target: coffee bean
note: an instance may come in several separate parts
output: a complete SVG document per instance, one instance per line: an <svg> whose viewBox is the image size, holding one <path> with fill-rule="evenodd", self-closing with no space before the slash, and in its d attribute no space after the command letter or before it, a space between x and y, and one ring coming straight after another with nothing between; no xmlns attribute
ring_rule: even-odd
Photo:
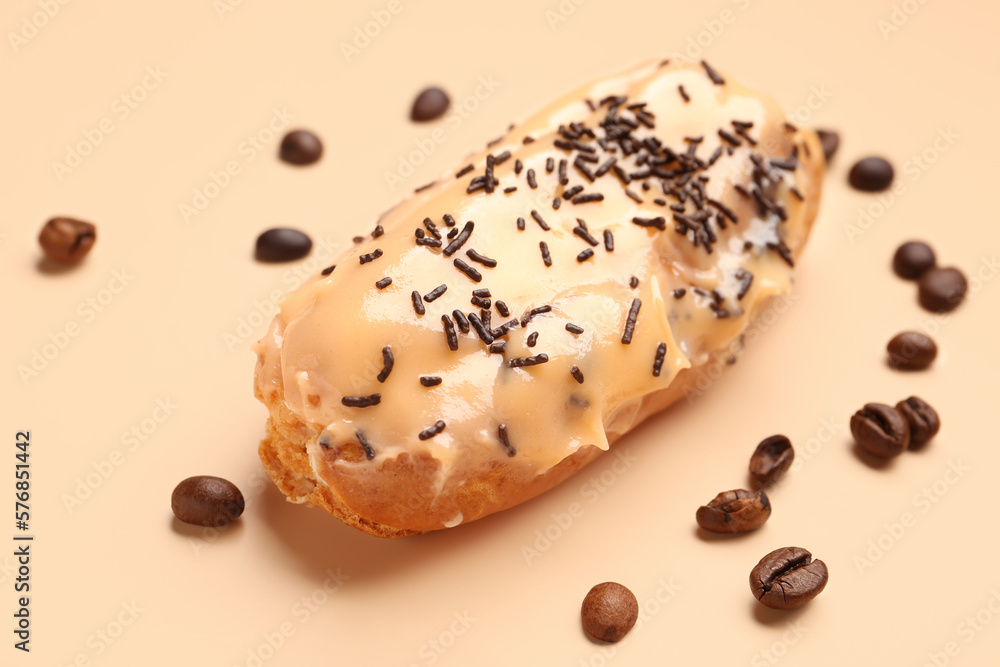
<svg viewBox="0 0 1000 667"><path fill-rule="evenodd" d="M633 593L626 587L614 582L607 582L596 585L589 592L582 603L582 619L584 630L594 638L608 642L616 642L622 639L634 625L638 617L638 602Z"/></svg>
<svg viewBox="0 0 1000 667"><path fill-rule="evenodd" d="M788 438L783 435L774 435L760 442L750 460L749 469L751 476L762 486L769 486L782 477L790 467L794 459L794 450Z"/></svg>
<svg viewBox="0 0 1000 667"><path fill-rule="evenodd" d="M287 133L282 140L279 151L279 157L287 163L301 166L313 164L321 158L323 151L323 146L319 138L313 133L307 130L294 130Z"/></svg>
<svg viewBox="0 0 1000 667"><path fill-rule="evenodd" d="M840 139L839 134L835 131L829 130L817 129L816 132L820 140L824 154L826 162L829 163L839 147Z"/></svg>
<svg viewBox="0 0 1000 667"><path fill-rule="evenodd" d="M419 122L424 122L434 120L443 115L449 107L450 103L449 97L442 89L435 87L429 87L421 92L414 102L411 112L411 120Z"/></svg>
<svg viewBox="0 0 1000 667"><path fill-rule="evenodd" d="M848 179L851 186L858 190L868 192L876 192L883 191L891 185L894 175L894 170L891 164L881 157L868 157L856 162L849 173Z"/></svg>
<svg viewBox="0 0 1000 667"><path fill-rule="evenodd" d="M755 530L765 523L771 512L770 501L763 489L755 492L740 489L720 493L706 505L700 507L696 513L696 521L702 529L717 533L735 533Z"/></svg>
<svg viewBox="0 0 1000 667"><path fill-rule="evenodd" d="M264 232L257 238L255 256L257 260L267 262L281 262L294 260L305 256L310 252L312 245L311 239L301 231L290 228L274 228Z"/></svg>
<svg viewBox="0 0 1000 667"><path fill-rule="evenodd" d="M850 424L851 431L857 443L865 450L876 457L888 459L901 454L910 443L910 430L906 419L892 406L876 403L869 403L852 416Z"/></svg>
<svg viewBox="0 0 1000 667"><path fill-rule="evenodd" d="M96 228L93 224L80 220L64 217L57 217L49 220L42 228L38 238L40 244L45 255L49 260L65 264L75 264L81 261L88 253L96 240Z"/></svg>
<svg viewBox="0 0 1000 667"><path fill-rule="evenodd" d="M966 279L963 273L957 269L949 267L950 268L933 268L925 272L918 283L919 301L922 307L931 312L948 312L953 310L961 304L967 292L968 287Z"/></svg>
<svg viewBox="0 0 1000 667"><path fill-rule="evenodd" d="M908 422L910 433L910 449L916 449L922 446L937 434L940 429L940 419L935 409L917 396L912 396L896 404L896 408Z"/></svg>
<svg viewBox="0 0 1000 667"><path fill-rule="evenodd" d="M174 514L179 520L193 525L222 527L227 525L243 513L245 505L244 497L238 488L227 480L212 476L194 476L181 481L174 490L171 499L171 507Z"/></svg>
<svg viewBox="0 0 1000 667"><path fill-rule="evenodd" d="M917 241L910 241L899 246L893 257L893 270L901 278L913 280L919 279L926 271L934 267L936 262L934 251L925 243Z"/></svg>
<svg viewBox="0 0 1000 667"><path fill-rule="evenodd" d="M829 577L827 567L822 560L813 560L810 552L805 549L797 547L786 547L775 550L763 557L750 574L750 586L755 598L769 608L783 610L799 608L817 596L826 587Z"/></svg>
<svg viewBox="0 0 1000 667"><path fill-rule="evenodd" d="M889 363L891 367L902 370L919 370L927 368L934 360L937 354L937 347L934 341L923 333L912 331L907 331L898 334L890 340L887 346L889 357Z"/></svg>

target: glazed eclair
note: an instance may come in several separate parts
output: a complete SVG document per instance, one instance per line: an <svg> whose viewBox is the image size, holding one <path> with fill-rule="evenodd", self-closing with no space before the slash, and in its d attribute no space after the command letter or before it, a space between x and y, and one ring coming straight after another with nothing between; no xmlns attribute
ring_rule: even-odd
<svg viewBox="0 0 1000 667"><path fill-rule="evenodd" d="M271 412L259 454L270 476L291 501L321 507L343 521L376 536L398 537L460 525L523 502L562 482L639 423L689 391L698 369L732 353L752 318L775 297L785 293L817 212L825 158L815 134L792 126L775 102L724 77L708 65L672 61L648 64L581 88L511 128L506 135L389 211L363 241L285 298L266 335L256 346L255 394Z"/></svg>

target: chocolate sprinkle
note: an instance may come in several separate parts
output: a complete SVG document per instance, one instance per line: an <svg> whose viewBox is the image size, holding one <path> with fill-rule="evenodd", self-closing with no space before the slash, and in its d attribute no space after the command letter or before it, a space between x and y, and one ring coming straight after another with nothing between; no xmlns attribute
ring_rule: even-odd
<svg viewBox="0 0 1000 667"><path fill-rule="evenodd" d="M518 217L516 222L517 226L518 231L524 231L525 229L525 221L523 217Z"/></svg>
<svg viewBox="0 0 1000 667"><path fill-rule="evenodd" d="M523 315L520 323L522 328L524 327L537 315L551 312L552 308L550 305L546 304L532 309Z"/></svg>
<svg viewBox="0 0 1000 667"><path fill-rule="evenodd" d="M463 312L457 309L452 312L452 315L460 331L464 334L469 333L471 329L469 320L468 320Z"/></svg>
<svg viewBox="0 0 1000 667"><path fill-rule="evenodd" d="M678 90L680 95L683 99L685 103L690 102L690 97L682 85L678 85Z"/></svg>
<svg viewBox="0 0 1000 667"><path fill-rule="evenodd" d="M685 296L686 292L686 288L673 289L672 294L675 299L679 299Z"/></svg>
<svg viewBox="0 0 1000 667"><path fill-rule="evenodd" d="M638 314L641 307L641 299L635 298L632 302L626 321L623 334L621 340L622 344L630 344L632 339Z"/></svg>
<svg viewBox="0 0 1000 667"><path fill-rule="evenodd" d="M535 172L533 169L529 169L526 173L526 178L529 185L532 189L537 189L537 184Z"/></svg>
<svg viewBox="0 0 1000 667"><path fill-rule="evenodd" d="M377 238L383 235L384 231L383 227L378 223L371 234L372 238Z"/></svg>
<svg viewBox="0 0 1000 667"><path fill-rule="evenodd" d="M551 267L552 262L548 247L545 241L541 241L539 245L544 263L546 267Z"/></svg>
<svg viewBox="0 0 1000 667"><path fill-rule="evenodd" d="M416 243L418 246L437 247L442 247L442 241L428 236L418 236L416 239ZM421 229L416 231L422 231Z"/></svg>
<svg viewBox="0 0 1000 667"><path fill-rule="evenodd" d="M331 274L335 269L337 265L331 265L323 270L321 273L322 276L327 276Z"/></svg>
<svg viewBox="0 0 1000 667"><path fill-rule="evenodd" d="M644 227L651 227L656 228L662 231L665 230L666 221L664 217L661 216L652 218L632 217L632 222L637 225Z"/></svg>
<svg viewBox="0 0 1000 667"><path fill-rule="evenodd" d="M497 300L495 304L496 309L502 317L509 317L510 313L509 309L503 301Z"/></svg>
<svg viewBox="0 0 1000 667"><path fill-rule="evenodd" d="M370 460L375 457L375 453L373 449L361 430L359 428L356 432L356 436L359 442L365 453L367 459Z"/></svg>
<svg viewBox="0 0 1000 667"><path fill-rule="evenodd" d="M376 393L366 396L346 396L342 397L342 405L349 407L357 407L361 408L374 406L379 404L381 399L381 394Z"/></svg>
<svg viewBox="0 0 1000 667"><path fill-rule="evenodd" d="M721 85L725 83L724 78L719 75L706 61L702 60L701 63L711 81L717 85Z"/></svg>
<svg viewBox="0 0 1000 667"><path fill-rule="evenodd" d="M411 294L411 300L414 309L417 314L422 316L426 312L419 292L415 290Z"/></svg>
<svg viewBox="0 0 1000 667"><path fill-rule="evenodd" d="M660 377L662 366L664 362L667 348L666 342L660 342L657 347L653 367L652 373L654 377Z"/></svg>
<svg viewBox="0 0 1000 667"><path fill-rule="evenodd" d="M443 219L447 227L455 227L456 222L453 216L449 214L444 214Z"/></svg>
<svg viewBox="0 0 1000 667"><path fill-rule="evenodd" d="M452 240L444 250L444 255L449 257L459 250L464 243L468 240L472 233L474 228L474 221L467 221L460 233Z"/></svg>
<svg viewBox="0 0 1000 667"><path fill-rule="evenodd" d="M735 278L740 281L740 286L737 295L737 300L741 300L745 296L751 285L753 280L753 274L745 269L741 268L734 273Z"/></svg>
<svg viewBox="0 0 1000 667"><path fill-rule="evenodd" d="M503 340L494 340L494 342L490 344L488 349L491 354L503 354L507 343L507 341Z"/></svg>
<svg viewBox="0 0 1000 667"><path fill-rule="evenodd" d="M446 425L444 421L438 420L434 425L420 432L418 436L419 440L427 440L435 436L440 433L445 429Z"/></svg>
<svg viewBox="0 0 1000 667"><path fill-rule="evenodd" d="M442 378L438 376L420 376L419 380L421 385L425 387L432 387L440 385L442 382Z"/></svg>
<svg viewBox="0 0 1000 667"><path fill-rule="evenodd" d="M474 168L474 164L468 164L455 174L455 178L460 178L465 175L471 172Z"/></svg>
<svg viewBox="0 0 1000 667"><path fill-rule="evenodd" d="M594 253L593 249L587 248L578 254L576 258L577 262L581 263L593 257Z"/></svg>
<svg viewBox="0 0 1000 667"><path fill-rule="evenodd" d="M447 291L447 284L441 284L423 297L424 301L429 303L434 301L442 295Z"/></svg>
<svg viewBox="0 0 1000 667"><path fill-rule="evenodd" d="M383 383L385 382L392 370L394 363L394 357L390 346L385 346L382 350L384 365L377 377L378 382Z"/></svg>
<svg viewBox="0 0 1000 667"><path fill-rule="evenodd" d="M447 343L450 350L455 351L458 349L458 341L455 326L450 317L445 313L441 318L446 336Z"/></svg>
<svg viewBox="0 0 1000 667"><path fill-rule="evenodd" d="M480 272L459 258L455 258L453 261L455 266L472 280L477 283L482 280L482 276Z"/></svg>
<svg viewBox="0 0 1000 667"><path fill-rule="evenodd" d="M610 252L614 251L614 238L610 228L603 231L604 244L606 251Z"/></svg>
<svg viewBox="0 0 1000 667"><path fill-rule="evenodd" d="M519 357L508 359L508 366L512 368L516 368L536 365L548 362L549 359L547 354L543 353L526 357Z"/></svg>
<svg viewBox="0 0 1000 667"><path fill-rule="evenodd" d="M498 438L510 457L515 456L516 452L515 448L510 444L508 434L507 426L504 424L500 424L497 431L498 435Z"/></svg>
<svg viewBox="0 0 1000 667"><path fill-rule="evenodd" d="M537 341L539 334L538 332L533 332L526 338L526 343L527 347L534 347Z"/></svg>
<svg viewBox="0 0 1000 667"><path fill-rule="evenodd" d="M584 377L582 371L575 365L570 368L570 373L576 381L580 384L584 384Z"/></svg>
<svg viewBox="0 0 1000 667"><path fill-rule="evenodd" d="M383 251L381 249L377 249L371 253L364 254L359 257L360 263L362 265L375 260L383 255Z"/></svg>
<svg viewBox="0 0 1000 667"><path fill-rule="evenodd" d="M487 267L492 268L497 267L497 260L489 258L479 253L474 249L469 249L465 253L470 259Z"/></svg>
<svg viewBox="0 0 1000 667"><path fill-rule="evenodd" d="M392 283L392 278L387 276L377 281L374 285L380 290L381 290L388 286Z"/></svg>
<svg viewBox="0 0 1000 667"><path fill-rule="evenodd" d="M572 232L584 240L590 245L595 247L599 244L598 240L594 238L583 224L580 224L572 230L574 231ZM582 219L577 218L579 223L583 223Z"/></svg>
<svg viewBox="0 0 1000 667"><path fill-rule="evenodd" d="M578 325L571 323L567 323L564 328L569 332L578 335L584 333L584 329Z"/></svg>
<svg viewBox="0 0 1000 667"><path fill-rule="evenodd" d="M489 328L480 318L480 317L473 313L468 316L468 320L472 327L483 342L488 345L493 342L493 337Z"/></svg>
<svg viewBox="0 0 1000 667"><path fill-rule="evenodd" d="M586 193L575 196L571 200L573 204L580 204L594 202L599 202L604 200L604 195L601 193Z"/></svg>
<svg viewBox="0 0 1000 667"><path fill-rule="evenodd" d="M423 219L423 224L429 233L435 238L441 240L441 234L434 223L428 218Z"/></svg>
<svg viewBox="0 0 1000 667"><path fill-rule="evenodd" d="M639 283L639 279L636 276L632 276L629 281L630 287L634 289L634 288L638 287Z"/></svg>
<svg viewBox="0 0 1000 667"><path fill-rule="evenodd" d="M539 225L544 231L548 231L551 229L544 220L536 210L531 210L531 216Z"/></svg>

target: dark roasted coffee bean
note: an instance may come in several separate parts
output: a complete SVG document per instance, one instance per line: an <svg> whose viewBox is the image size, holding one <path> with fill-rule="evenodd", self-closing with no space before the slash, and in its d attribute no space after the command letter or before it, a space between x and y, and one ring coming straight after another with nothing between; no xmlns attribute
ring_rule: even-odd
<svg viewBox="0 0 1000 667"><path fill-rule="evenodd" d="M81 261L88 253L96 240L96 227L92 224L84 221L63 217L51 218L43 227L38 239L44 253L49 260L65 264L75 264Z"/></svg>
<svg viewBox="0 0 1000 667"><path fill-rule="evenodd" d="M840 139L839 135L836 131L817 129L816 132L820 140L824 154L826 162L829 163L839 147Z"/></svg>
<svg viewBox="0 0 1000 667"><path fill-rule="evenodd" d="M263 233L257 238L255 256L259 261L272 262L279 262L295 260L305 256L310 252L312 245L311 239L301 231L290 228L273 228Z"/></svg>
<svg viewBox="0 0 1000 667"><path fill-rule="evenodd" d="M790 467L794 459L794 450L788 438L783 435L774 435L763 440L757 447L750 460L749 469L751 476L762 486L769 486L782 477Z"/></svg>
<svg viewBox="0 0 1000 667"><path fill-rule="evenodd" d="M864 450L877 457L888 459L900 454L909 446L910 434L908 422L893 406L877 403L869 403L852 416L850 424L851 431L856 441Z"/></svg>
<svg viewBox="0 0 1000 667"><path fill-rule="evenodd" d="M937 354L937 347L934 341L923 333L912 331L908 331L898 334L890 340L887 346L890 366L897 369L906 370L919 370L927 368L934 360Z"/></svg>
<svg viewBox="0 0 1000 667"><path fill-rule="evenodd" d="M877 192L886 190L892 183L894 176L894 170L891 164L881 157L868 157L856 162L849 173L848 179L851 186L858 190L868 192Z"/></svg>
<svg viewBox="0 0 1000 667"><path fill-rule="evenodd" d="M829 577L827 567L822 560L813 560L810 552L805 549L797 547L785 547L773 551L765 556L752 571L749 578L751 589L755 598L767 607L780 610L794 609L802 606L817 596L826 587Z"/></svg>
<svg viewBox="0 0 1000 667"><path fill-rule="evenodd" d="M935 266L936 260L934 251L925 243L917 241L910 241L899 246L893 257L893 270L901 278L912 280L917 280L927 271Z"/></svg>
<svg viewBox="0 0 1000 667"><path fill-rule="evenodd" d="M616 642L622 639L634 625L638 617L638 602L633 593L626 587L614 582L607 582L596 585L589 592L582 603L582 624L587 633L597 639L609 642Z"/></svg>
<svg viewBox="0 0 1000 667"><path fill-rule="evenodd" d="M421 92L416 99L411 110L411 120L419 122L424 122L434 120L442 116L449 109L450 101L448 96L442 89L435 87L429 87Z"/></svg>
<svg viewBox="0 0 1000 667"><path fill-rule="evenodd" d="M957 269L949 267L950 268L933 268L925 272L918 283L919 295L919 301L922 307L932 312L948 312L958 307L962 302L967 292L968 286L966 279L963 273Z"/></svg>
<svg viewBox="0 0 1000 667"><path fill-rule="evenodd" d="M912 396L896 404L896 408L908 422L910 433L910 449L916 449L922 446L937 434L940 429L940 418L934 408L917 396Z"/></svg>
<svg viewBox="0 0 1000 667"><path fill-rule="evenodd" d="M323 146L319 138L312 132L305 130L293 130L285 135L280 145L279 156L282 160L290 164L302 166L313 164L321 158L323 151Z"/></svg>
<svg viewBox="0 0 1000 667"><path fill-rule="evenodd" d="M717 533L734 533L755 530L765 523L771 512L769 499L763 490L752 492L740 489L720 493L706 505L700 507L696 513L696 521L702 529Z"/></svg>
<svg viewBox="0 0 1000 667"><path fill-rule="evenodd" d="M225 526L237 518L243 513L245 505L244 497L238 488L227 480L212 476L195 476L186 479L179 483L172 493L171 506L174 515L183 522L195 525L221 527Z"/></svg>

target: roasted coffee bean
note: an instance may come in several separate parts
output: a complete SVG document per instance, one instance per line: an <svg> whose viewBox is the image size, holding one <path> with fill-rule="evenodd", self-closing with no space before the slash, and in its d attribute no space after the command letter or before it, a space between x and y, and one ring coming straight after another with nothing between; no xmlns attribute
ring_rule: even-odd
<svg viewBox="0 0 1000 667"><path fill-rule="evenodd" d="M49 220L43 227L38 238L39 242L46 257L52 261L65 264L75 264L81 261L88 253L96 240L96 228L93 224L80 220L64 217L57 217Z"/></svg>
<svg viewBox="0 0 1000 667"><path fill-rule="evenodd" d="M940 419L935 409L917 396L912 396L896 404L896 409L901 413L908 423L910 431L910 449L918 449L937 434L940 429Z"/></svg>
<svg viewBox="0 0 1000 667"><path fill-rule="evenodd" d="M780 610L794 609L802 606L817 596L825 587L828 581L828 569L822 560L813 560L810 552L805 549L797 547L784 547L767 554L752 571L749 578L751 589L755 598L767 607Z"/></svg>
<svg viewBox="0 0 1000 667"><path fill-rule="evenodd" d="M279 157L287 163L301 166L313 164L319 160L323 153L323 146L319 138L312 132L305 130L293 130L285 135L280 145Z"/></svg>
<svg viewBox="0 0 1000 667"><path fill-rule="evenodd" d="M923 333L912 331L907 331L898 334L890 340L887 346L890 366L897 369L906 370L919 370L927 368L937 356L937 347L934 341Z"/></svg>
<svg viewBox="0 0 1000 667"><path fill-rule="evenodd" d="M774 435L760 442L750 460L749 471L753 478L762 486L769 486L782 477L790 467L794 459L794 450L788 438L783 435Z"/></svg>
<svg viewBox="0 0 1000 667"><path fill-rule="evenodd" d="M850 424L851 431L856 441L864 450L877 457L887 459L899 455L908 447L910 440L910 432L908 422L893 406L877 403L869 403L852 416Z"/></svg>
<svg viewBox="0 0 1000 667"><path fill-rule="evenodd" d="M174 489L171 499L171 507L174 514L179 520L193 525L222 527L227 525L243 513L245 505L244 497L238 488L227 480L212 476L194 476L184 480Z"/></svg>
<svg viewBox="0 0 1000 667"><path fill-rule="evenodd" d="M442 89L435 87L429 87L421 92L416 99L411 110L411 120L419 122L424 122L434 120L442 116L449 109L450 101L448 96Z"/></svg>
<svg viewBox="0 0 1000 667"><path fill-rule="evenodd" d="M922 307L931 312L948 312L953 310L961 304L967 292L968 287L966 279L963 273L957 269L949 267L950 268L933 268L925 272L921 277L918 284L919 294L919 301Z"/></svg>
<svg viewBox="0 0 1000 667"><path fill-rule="evenodd" d="M305 256L310 252L312 245L311 239L301 231L290 228L273 228L262 233L257 239L255 256L259 261L272 262L281 262L294 260Z"/></svg>
<svg viewBox="0 0 1000 667"><path fill-rule="evenodd" d="M936 258L933 249L925 243L917 241L911 241L902 244L897 249L893 258L893 270L901 278L912 280L917 280L927 271L935 266Z"/></svg>
<svg viewBox="0 0 1000 667"><path fill-rule="evenodd" d="M745 532L757 529L766 522L771 512L770 501L763 489L755 492L740 489L720 493L706 505L700 507L696 513L696 521L701 528L715 533L732 533Z"/></svg>
<svg viewBox="0 0 1000 667"><path fill-rule="evenodd" d="M816 132L820 140L824 154L826 162L829 163L839 147L840 139L838 132L829 130L817 129Z"/></svg>
<svg viewBox="0 0 1000 667"><path fill-rule="evenodd" d="M851 186L858 190L868 192L877 192L886 190L892 183L894 176L894 170L891 164L881 157L867 157L855 163L849 173L848 179Z"/></svg>
<svg viewBox="0 0 1000 667"><path fill-rule="evenodd" d="M582 618L583 626L587 633L597 639L609 642L616 642L622 639L634 625L638 617L638 602L633 593L623 585L612 582L597 584L589 592L582 603Z"/></svg>

